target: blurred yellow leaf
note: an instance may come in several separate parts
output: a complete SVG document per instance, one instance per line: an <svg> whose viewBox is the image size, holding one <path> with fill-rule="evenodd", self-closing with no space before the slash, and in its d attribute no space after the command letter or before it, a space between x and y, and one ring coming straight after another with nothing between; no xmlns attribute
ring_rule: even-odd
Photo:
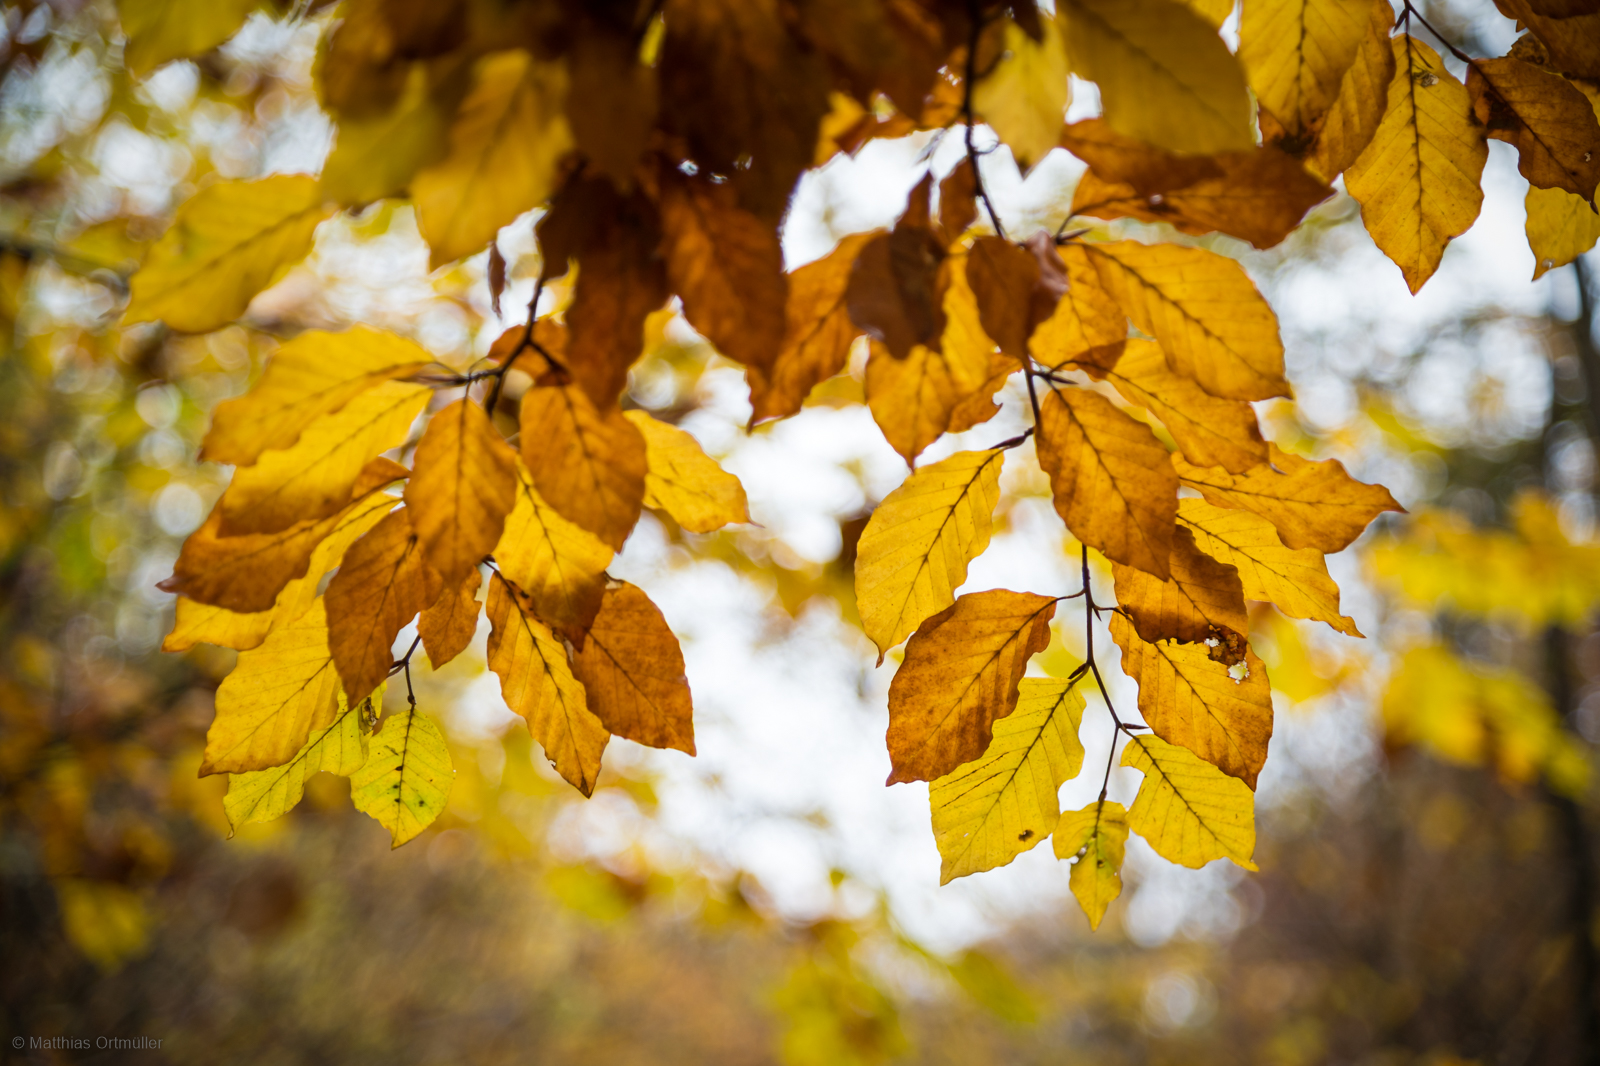
<svg viewBox="0 0 1600 1066"><path fill-rule="evenodd" d="M1004 57L993 70L977 82L973 90L973 108L1011 150L1019 167L1026 171L1056 146L1069 97L1068 66L1060 29L1053 19L1040 19L1043 40L1034 41L1013 21L1004 22Z"/></svg>
<svg viewBox="0 0 1600 1066"><path fill-rule="evenodd" d="M1069 876L1069 886L1089 920L1092 929L1097 929L1109 904L1120 895L1122 885L1120 875L1129 828L1127 810L1118 802L1100 800L1077 811L1063 813L1054 832L1054 850L1059 859L1068 860L1078 856Z"/></svg>
<svg viewBox="0 0 1600 1066"><path fill-rule="evenodd" d="M666 511L682 528L699 533L708 533L729 524L747 523L749 519L746 495L742 484L706 454L693 436L642 411L630 410L623 414L638 428L645 442L647 470L643 506Z"/></svg>

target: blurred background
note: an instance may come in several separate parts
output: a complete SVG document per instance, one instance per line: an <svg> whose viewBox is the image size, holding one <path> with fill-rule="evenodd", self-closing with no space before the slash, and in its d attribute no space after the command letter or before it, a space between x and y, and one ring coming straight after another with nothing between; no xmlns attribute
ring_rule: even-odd
<svg viewBox="0 0 1600 1066"><path fill-rule="evenodd" d="M19 1061L534 1063L1585 1063L1600 1062L1593 743L1600 742L1600 556L1594 494L1599 420L1593 267L1534 262L1523 235L1525 188L1508 145L1491 142L1484 213L1418 298L1360 229L1357 206L1341 192L1280 248L1262 254L1226 237L1196 242L1241 259L1280 314L1297 399L1257 405L1278 444L1388 485L1411 514L1387 516L1331 565L1363 641L1256 608L1251 633L1276 688L1277 728L1257 798L1259 875L1223 863L1185 871L1131 840L1123 895L1092 935L1049 848L941 889L924 784L884 787L887 682L854 620L852 554L867 514L906 474L861 405L860 359L795 418L751 431L744 377L668 311L657 315L626 401L689 429L749 490L753 524L701 537L645 517L612 570L649 591L685 644L700 757L612 743L600 789L586 802L551 773L474 651L418 682L423 708L446 724L458 773L448 811L425 836L391 854L384 830L349 807L346 781L320 774L293 815L227 839L220 779L195 777L214 690L236 653L205 647L164 655L172 598L154 588L226 483L228 471L193 461L213 405L246 389L277 340L361 321L412 336L450 365L466 367L518 316L539 266L529 217L500 234L511 277L503 319L489 306L485 255L432 274L409 206L387 201L321 227L313 255L255 300L245 324L200 337L117 326L131 270L180 202L208 181L318 170L331 138L309 76L330 9L261 10L227 46L133 82L109 2L0 3L0 907L0 1052ZM926 133L838 158L803 180L784 235L791 267L823 255L840 236L892 221L923 169L948 170L961 148ZM964 589L1071 590L1076 552L1020 450L1008 463L998 534ZM1023 177L1001 147L984 166L1008 232L1060 225L1080 167L1057 151ZM1422 5L1430 21L1474 54L1503 54L1513 31L1485 0ZM1014 382L998 419L935 446L927 461L1020 432L1028 405ZM14 1037L161 1039L160 1050L11 1049ZM1035 670L1070 669L1082 633L1067 624ZM1092 705L1084 726L1090 766L1113 738ZM1189 240L1124 221L1095 233ZM1075 83L1071 117L1097 113L1093 87ZM1063 806L1092 801L1096 782L1073 781ZM1116 776L1112 798L1129 799L1138 778Z"/></svg>

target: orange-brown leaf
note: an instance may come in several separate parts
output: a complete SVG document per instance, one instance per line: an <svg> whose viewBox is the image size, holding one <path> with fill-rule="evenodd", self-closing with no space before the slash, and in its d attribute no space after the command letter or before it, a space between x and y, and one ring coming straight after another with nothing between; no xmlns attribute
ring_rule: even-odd
<svg viewBox="0 0 1600 1066"><path fill-rule="evenodd" d="M1137 339L1130 341L1124 355L1105 376L1129 402L1142 406L1166 426L1186 458L1199 465L1221 466L1234 473L1242 473L1268 460L1268 448L1260 433L1255 411L1244 401L1220 399L1208 394L1190 379L1172 373L1159 346L1152 341Z"/></svg>
<svg viewBox="0 0 1600 1066"><path fill-rule="evenodd" d="M1142 638L1152 643L1169 639L1187 643L1226 640L1229 633L1242 636L1248 633L1248 619L1238 570L1199 551L1191 532L1180 525L1175 531L1170 559L1171 576L1166 582L1135 568L1113 563L1113 570L1118 606L1128 616ZM1227 664L1238 661L1238 656L1226 642L1214 651Z"/></svg>
<svg viewBox="0 0 1600 1066"><path fill-rule="evenodd" d="M1087 252L1081 245L1070 244L1055 250L1066 270L1067 286L1050 317L1037 326L1028 342L1033 357L1052 369L1059 369L1068 362L1076 363L1097 376L1113 367L1123 353L1129 332L1127 315L1104 284Z"/></svg>
<svg viewBox="0 0 1600 1066"><path fill-rule="evenodd" d="M637 428L614 406L602 414L583 390L575 386L533 388L521 400L521 453L540 496L565 517L593 533L616 550L620 550L641 513L647 465L645 443Z"/></svg>
<svg viewBox="0 0 1600 1066"><path fill-rule="evenodd" d="M516 497L516 456L479 404L464 397L434 415L415 450L414 471L403 494L412 526L421 539L425 559L447 585L459 585L495 547Z"/></svg>
<svg viewBox="0 0 1600 1066"><path fill-rule="evenodd" d="M436 670L457 656L469 646L477 630L477 622L482 606L476 595L482 580L480 571L475 566L463 581L454 586L446 586L435 603L422 611L418 624L418 632L432 668Z"/></svg>
<svg viewBox="0 0 1600 1066"><path fill-rule="evenodd" d="M1488 136L1514 145L1518 149L1520 173L1535 187L1563 189L1593 204L1596 189L1600 184L1600 125L1588 98L1566 79L1514 58L1478 59L1469 65L1466 85L1478 121L1484 125Z"/></svg>
<svg viewBox="0 0 1600 1066"><path fill-rule="evenodd" d="M1063 128L1060 145L1085 162L1106 181L1133 186L1136 195L1147 196L1171 188L1182 187L1221 176L1221 169L1213 155L1182 155L1161 149L1115 131L1103 119L1095 118L1070 124Z"/></svg>
<svg viewBox="0 0 1600 1066"><path fill-rule="evenodd" d="M1004 353L1018 360L1027 358L1029 340L1036 326L1050 317L1068 284L1066 271L1048 234L1038 234L1044 240L1032 240L1024 247L997 237L979 237L966 257L966 276L976 302L982 328Z"/></svg>
<svg viewBox="0 0 1600 1066"><path fill-rule="evenodd" d="M386 678L393 661L393 646L401 628L438 599L443 587L439 577L425 561L419 537L412 526L407 507L391 513L349 549L325 593L329 646L348 700L353 703L365 698Z"/></svg>
<svg viewBox="0 0 1600 1066"><path fill-rule="evenodd" d="M891 232L872 238L861 250L854 263L846 294L847 309L857 328L883 344L896 359L906 359L917 344L938 350L945 325L944 292L949 280L944 246L931 229L928 212L929 191L932 179L930 174L913 190L906 210Z"/></svg>
<svg viewBox="0 0 1600 1066"><path fill-rule="evenodd" d="M589 626L582 649L573 656L572 670L587 692L588 705L609 732L651 747L676 749L694 755L692 701L679 642L655 604L637 587L622 581L605 591L599 612Z"/></svg>
<svg viewBox="0 0 1600 1066"><path fill-rule="evenodd" d="M976 195L978 187L976 173L970 159L964 157L939 184L939 224L947 243L953 243L976 221L978 214Z"/></svg>

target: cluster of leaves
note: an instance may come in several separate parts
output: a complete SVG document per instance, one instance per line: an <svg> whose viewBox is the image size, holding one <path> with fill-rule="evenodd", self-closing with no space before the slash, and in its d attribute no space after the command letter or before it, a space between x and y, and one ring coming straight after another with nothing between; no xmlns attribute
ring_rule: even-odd
<svg viewBox="0 0 1600 1066"><path fill-rule="evenodd" d="M743 489L680 430L621 404L650 317L669 305L749 377L753 423L794 414L866 338L865 401L886 439L912 465L933 442L993 418L999 389L1020 372L1034 423L1022 436L919 468L878 507L862 535L856 559L858 613L881 655L910 638L889 694L891 782L927 780L945 879L999 866L1050 835L1093 922L1116 894L1123 842L1131 828L1173 862L1252 861L1254 788L1273 728L1269 681L1248 643L1247 599L1357 635L1323 563L1395 502L1387 491L1264 441L1250 403L1290 394L1275 315L1237 262L1202 247L1107 239L1093 229L1010 237L988 199L973 131L986 122L1022 167L1061 147L1089 164L1067 217L1132 218L1276 245L1343 173L1374 237L1417 290L1477 213L1486 135L1517 143L1530 181L1593 205L1600 132L1578 76L1595 76L1591 5L1517 2L1532 32L1507 59L1473 61L1465 88L1409 30L1422 16L1380 0L1244 1L1237 55L1216 32L1231 5L1173 0L1060 0L1052 14L1021 3L674 0L654 5L348 0L322 46L317 86L337 133L322 173L211 184L189 199L135 276L124 320L205 332L239 319L254 296L305 255L324 220L387 197L410 197L436 267L487 250L494 300L506 285L496 234L535 209L541 263L526 322L498 339L483 365L448 367L406 339L365 329L301 334L283 345L252 392L219 407L202 455L238 469L164 587L180 596L169 650L203 641L240 649L239 665L220 688L202 773L228 773L234 822L283 814L313 770L352 774L355 800L404 843L439 813L451 774L443 742L413 700L372 735L380 688L423 647L435 668L461 652L487 612L489 666L561 775L588 794L610 735L693 753L692 708L677 640L643 592L604 573L647 506L696 533L747 520ZM942 178L928 171L891 229L852 235L819 261L785 272L779 226L803 172L873 140L921 131L964 137L965 158ZM1065 525L1083 547L1083 587L1064 595L955 591L989 541L1005 455L1031 443ZM1129 810L1105 799L1062 815L1056 793L1084 761L1077 733L1091 676L1145 781ZM129 62L146 67L223 41L254 5L126 4ZM1024 679L1060 602L1083 599L1087 660L1063 680ZM1147 727L1116 714L1095 655L1095 624L1105 614ZM1069 72L1098 84L1104 117L1063 125ZM1089 579L1090 548L1112 562L1118 605L1096 603ZM545 307L546 285L575 272L568 303ZM393 642L414 618L420 636L397 662Z"/></svg>

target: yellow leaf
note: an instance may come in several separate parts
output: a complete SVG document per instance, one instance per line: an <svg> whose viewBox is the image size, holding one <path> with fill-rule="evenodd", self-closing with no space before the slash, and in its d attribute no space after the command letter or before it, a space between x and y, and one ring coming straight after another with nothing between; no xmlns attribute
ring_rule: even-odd
<svg viewBox="0 0 1600 1066"><path fill-rule="evenodd" d="M1268 460L1268 447L1262 439L1254 410L1242 401L1219 399L1204 391L1190 379L1172 373L1159 346L1153 342L1137 339L1130 341L1121 359L1104 375L1125 399L1148 410L1170 431L1182 454L1194 464L1223 467L1233 473L1242 473Z"/></svg>
<svg viewBox="0 0 1600 1066"><path fill-rule="evenodd" d="M535 61L526 51L515 49L490 54L478 62L474 84L461 104L449 131L449 148L443 159L417 172L411 184L420 229L431 248L430 266L434 268L484 249L503 227L547 200L555 186L561 161L575 144L564 111L568 80L564 63Z"/></svg>
<svg viewBox="0 0 1600 1066"><path fill-rule="evenodd" d="M1152 642L1169 639L1187 642L1203 642L1214 638L1227 642L1232 634L1241 636L1249 631L1240 577L1234 568L1200 552L1189 529L1180 526L1174 530L1170 580L1164 581L1135 568L1116 563L1112 564L1119 609L1130 618L1142 639ZM1239 661L1240 656L1226 647L1212 649L1226 664Z"/></svg>
<svg viewBox="0 0 1600 1066"><path fill-rule="evenodd" d="M1525 198L1527 240L1536 260L1534 276L1535 281L1549 270L1568 264L1595 246L1600 239L1600 213L1595 212L1583 199L1559 189L1541 189L1530 186Z"/></svg>
<svg viewBox="0 0 1600 1066"><path fill-rule="evenodd" d="M267 7L261 0L118 0L117 10L127 42L123 52L123 61L128 71L137 77L144 77L170 60L197 57L224 43L240 29L253 11Z"/></svg>
<svg viewBox="0 0 1600 1066"><path fill-rule="evenodd" d="M306 780L320 771L348 777L364 765L368 754L363 715L373 713L372 708L382 704L382 687L368 700L349 706L340 692L336 717L326 728L313 731L302 748L282 766L240 774L230 774L224 808L232 831L250 822L266 822L281 817L296 806L302 798Z"/></svg>
<svg viewBox="0 0 1600 1066"><path fill-rule="evenodd" d="M233 671L223 680L216 693L216 716L208 732L200 776L221 772L237 773L271 768L288 762L303 745L311 732L329 726L339 706L340 684L329 648L327 618L321 601L292 623L272 632L259 648L241 653Z"/></svg>
<svg viewBox="0 0 1600 1066"><path fill-rule="evenodd" d="M1026 678L1020 682L1016 710L993 724L993 739L983 756L930 783L929 796L934 834L942 859L941 882L1002 866L1040 842L1053 830L1060 814L1057 796L1061 785L1078 774L1085 754L1077 735L1084 707L1084 697L1067 681Z"/></svg>
<svg viewBox="0 0 1600 1066"><path fill-rule="evenodd" d="M54 887L58 897L62 930L69 942L104 971L112 971L146 949L153 924L142 891L116 883L83 877L54 879Z"/></svg>
<svg viewBox="0 0 1600 1066"><path fill-rule="evenodd" d="M1242 69L1207 20L1175 0L1064 0L1056 6L1072 71L1099 84L1105 118L1111 126L1124 134L1176 152L1206 153L1247 148L1253 144L1250 101Z"/></svg>
<svg viewBox="0 0 1600 1066"><path fill-rule="evenodd" d="M1269 112L1290 139L1308 145L1339 94L1343 80L1367 34L1370 17L1369 0L1245 0L1241 17L1238 56L1262 109Z"/></svg>
<svg viewBox="0 0 1600 1066"><path fill-rule="evenodd" d="M404 497L411 523L422 543L424 559L448 585L459 585L497 545L516 499L516 454L492 423L482 405L464 397L433 415L415 451L412 476L405 487Z"/></svg>
<svg viewBox="0 0 1600 1066"><path fill-rule="evenodd" d="M497 574L492 576L486 609L492 627L487 654L488 667L500 677L502 693L508 707L528 721L530 732L562 777L587 796L593 794L609 732L588 707L584 687L573 675L565 646L524 607L514 590Z"/></svg>
<svg viewBox="0 0 1600 1066"><path fill-rule="evenodd" d="M1126 617L1118 614L1111 619L1110 633L1122 651L1122 670L1139 684L1139 710L1156 735L1170 743L1179 745L1254 789L1259 772L1266 760L1273 722L1271 692L1264 664L1246 647L1243 661L1249 673L1242 680L1233 678L1227 665L1212 658L1204 644L1165 640L1153 643L1142 640Z"/></svg>
<svg viewBox="0 0 1600 1066"><path fill-rule="evenodd" d="M274 620L275 610L252 613L239 613L179 596L174 603L174 621L172 629L163 640L160 650L170 653L187 651L199 642L242 651L258 647L266 637Z"/></svg>
<svg viewBox="0 0 1600 1066"><path fill-rule="evenodd" d="M1588 97L1567 79L1515 58L1476 59L1468 67L1467 88L1477 120L1485 126L1488 136L1514 145L1518 149L1519 171L1534 187L1563 189L1592 203L1600 180L1600 124Z"/></svg>
<svg viewBox="0 0 1600 1066"><path fill-rule="evenodd" d="M1247 870L1257 869L1251 858L1255 846L1254 795L1243 781L1227 776L1186 749L1149 735L1132 735L1123 750L1121 765L1137 769L1145 776L1128 816L1129 828L1145 838L1159 855L1173 862L1197 869L1213 859L1226 857Z"/></svg>
<svg viewBox="0 0 1600 1066"><path fill-rule="evenodd" d="M1114 366L1122 354L1128 337L1127 315L1104 285L1087 252L1082 246L1074 243L1062 246L1057 251L1066 269L1068 285L1050 317L1038 325L1029 339L1029 349L1033 357L1052 369L1060 369L1066 362L1073 362L1095 371L1105 371Z"/></svg>
<svg viewBox="0 0 1600 1066"><path fill-rule="evenodd" d="M1191 532L1200 551L1238 570L1245 599L1273 602L1287 616L1325 622L1338 632L1357 637L1362 636L1351 619L1339 614L1339 591L1329 575L1322 553L1313 549L1286 549L1271 523L1252 512L1220 508L1197 498L1179 501L1178 523Z"/></svg>
<svg viewBox="0 0 1600 1066"><path fill-rule="evenodd" d="M1123 862L1129 829L1127 810L1118 802L1100 800L1078 811L1063 813L1054 833L1054 845L1056 856L1064 861L1084 852L1073 865L1069 879L1069 886L1089 920L1092 930L1097 929L1109 904L1121 894L1120 868Z"/></svg>
<svg viewBox="0 0 1600 1066"><path fill-rule="evenodd" d="M1012 713L1018 698L1018 686L1031 656L1048 646L1056 599L1032 594L997 590L961 596L952 606L925 621L908 642L904 659L890 687L887 741L893 767L888 783L937 779L980 757L990 745L992 723Z"/></svg>
<svg viewBox="0 0 1600 1066"><path fill-rule="evenodd" d="M305 427L293 447L264 453L254 465L239 467L218 505L224 536L283 531L306 519L323 519L344 507L365 466L383 452L403 442L411 426L431 398L431 390L419 385L390 381L355 397L338 412L319 416Z"/></svg>
<svg viewBox="0 0 1600 1066"><path fill-rule="evenodd" d="M1308 171L1330 182L1356 160L1372 140L1387 110L1388 92L1395 72L1395 59L1389 36L1394 24L1394 11L1389 0L1367 0L1365 33L1352 62L1343 75L1337 95L1304 159ZM1296 146L1285 140L1277 143L1286 150Z"/></svg>
<svg viewBox="0 0 1600 1066"><path fill-rule="evenodd" d="M200 451L199 459L244 466L256 462L263 452L291 448L305 428L320 416L333 414L366 391L392 379L408 376L433 363L432 355L413 342L388 332L357 326L342 332L307 331L288 341L274 352L262 376L246 395L218 404Z"/></svg>
<svg viewBox="0 0 1600 1066"><path fill-rule="evenodd" d="M749 522L746 494L738 478L726 472L702 450L697 440L688 433L638 410L629 410L624 415L639 430L645 441L647 466L643 506L665 511L683 528L698 533L708 533L729 524Z"/></svg>
<svg viewBox="0 0 1600 1066"><path fill-rule="evenodd" d="M157 241L130 282L131 297L123 318L124 324L158 320L181 332L208 332L243 316L251 300L309 252L316 227L334 211L325 203L314 179L304 175L280 175L249 182L220 182L202 190L182 204L169 230Z"/></svg>
<svg viewBox="0 0 1600 1066"><path fill-rule="evenodd" d="M480 572L474 567L460 584L445 587L435 603L421 612L418 624L418 632L432 668L437 670L465 650L476 634L478 617L483 604L475 597L482 580Z"/></svg>
<svg viewBox="0 0 1600 1066"><path fill-rule="evenodd" d="M1312 548L1325 553L1340 551L1354 541L1377 515L1385 511L1405 512L1384 487L1355 481L1336 458L1315 462L1284 452L1270 444L1270 463L1260 465L1243 474L1232 474L1220 467L1203 468L1190 464L1180 455L1172 459L1182 483L1199 490L1208 502L1220 506L1251 511L1272 522L1285 545L1291 549Z"/></svg>
<svg viewBox="0 0 1600 1066"><path fill-rule="evenodd" d="M1019 167L1026 171L1056 146L1069 96L1068 65L1059 27L1052 19L1041 19L1042 40L1034 41L1013 20L1004 22L1004 58L973 87L973 105L978 114L1010 149Z"/></svg>
<svg viewBox="0 0 1600 1066"><path fill-rule="evenodd" d="M534 614L551 626L586 628L598 610L605 585L604 571L614 557L611 548L587 531L564 518L541 499L525 466L518 460L518 498L494 553L497 566L526 597Z"/></svg>
<svg viewBox="0 0 1600 1066"><path fill-rule="evenodd" d="M694 756L692 701L679 642L655 604L638 588L623 581L605 591L601 606L572 661L572 670L587 696L588 705L608 732L651 747L676 749Z"/></svg>
<svg viewBox="0 0 1600 1066"><path fill-rule="evenodd" d="M1388 91L1387 110L1371 142L1345 173L1346 189L1362 206L1363 221L1378 247L1400 268L1411 291L1415 294L1435 271L1450 240L1466 231L1476 220L1483 200L1479 183L1488 152L1483 130L1474 119L1471 100L1464 86L1446 69L1435 51L1406 33L1392 39L1396 69Z"/></svg>
<svg viewBox="0 0 1600 1066"><path fill-rule="evenodd" d="M1165 581L1170 575L1169 562L1177 503L1178 480L1167 451L1150 429L1117 409L1103 397L1080 387L1049 391L1042 401L1036 444L1040 465L1049 476L1056 510L1076 538L1115 561L1142 569Z"/></svg>
<svg viewBox="0 0 1600 1066"><path fill-rule="evenodd" d="M962 452L914 472L876 507L860 537L855 566L857 605L863 629L883 653L906 638L928 618L955 603L955 590L965 581L968 563L988 547L1004 455L1002 451Z"/></svg>
<svg viewBox="0 0 1600 1066"><path fill-rule="evenodd" d="M455 773L449 749L435 722L411 705L387 716L380 731L370 739L367 761L350 776L352 805L380 823L391 835L393 849L415 838L445 810Z"/></svg>
<svg viewBox="0 0 1600 1066"><path fill-rule="evenodd" d="M438 575L426 562L407 507L392 512L352 545L325 593L329 646L346 694L356 700L364 698L386 678L394 660L393 645L401 629L440 597L443 585Z"/></svg>
<svg viewBox="0 0 1600 1066"><path fill-rule="evenodd" d="M319 179L320 195L327 200L349 206L364 205L380 199L404 195L419 170L441 158L447 150L447 124L466 83L464 66L432 85L425 64L411 64L401 93L388 110L374 114L342 114L337 124L335 140Z"/></svg>
<svg viewBox="0 0 1600 1066"><path fill-rule="evenodd" d="M580 387L570 385L533 388L521 400L521 453L540 496L565 517L593 533L619 551L641 512L647 469L647 450L641 432L615 407L602 414Z"/></svg>
<svg viewBox="0 0 1600 1066"><path fill-rule="evenodd" d="M1106 287L1137 327L1160 343L1174 372L1194 380L1209 394L1227 399L1256 400L1289 395L1276 316L1238 263L1204 249L1124 241L1084 246Z"/></svg>

